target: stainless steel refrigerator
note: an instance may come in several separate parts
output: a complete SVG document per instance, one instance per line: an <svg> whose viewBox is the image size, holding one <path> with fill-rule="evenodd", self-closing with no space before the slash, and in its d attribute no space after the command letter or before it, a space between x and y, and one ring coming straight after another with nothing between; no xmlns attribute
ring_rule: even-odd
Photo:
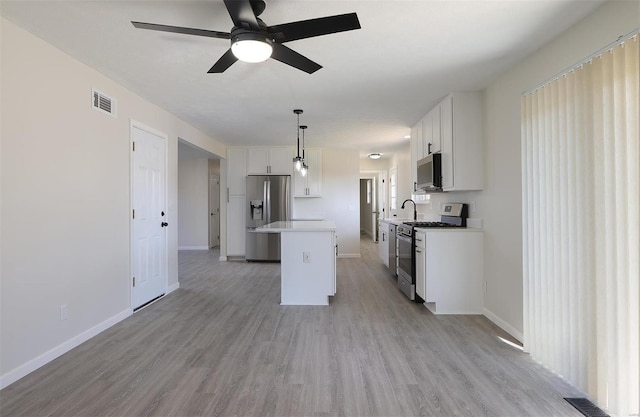
<svg viewBox="0 0 640 417"><path fill-rule="evenodd" d="M278 221L291 221L291 177L287 175L248 175L247 179L246 192L246 237L245 260L250 261L280 261L280 233L255 233L254 228Z"/></svg>

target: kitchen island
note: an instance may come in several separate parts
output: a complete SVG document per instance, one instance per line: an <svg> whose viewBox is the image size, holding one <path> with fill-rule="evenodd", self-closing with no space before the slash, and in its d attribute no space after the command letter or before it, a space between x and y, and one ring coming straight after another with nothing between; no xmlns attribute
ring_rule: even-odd
<svg viewBox="0 0 640 417"><path fill-rule="evenodd" d="M336 228L334 223L329 221L302 221L279 221L255 228L256 233L280 233L281 237L281 305L329 305L329 296L336 295L336 262L337 248L335 232Z"/></svg>

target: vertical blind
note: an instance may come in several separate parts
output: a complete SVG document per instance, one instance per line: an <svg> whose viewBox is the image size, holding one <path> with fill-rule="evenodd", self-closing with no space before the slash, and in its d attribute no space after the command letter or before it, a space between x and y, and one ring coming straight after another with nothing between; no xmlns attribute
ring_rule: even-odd
<svg viewBox="0 0 640 417"><path fill-rule="evenodd" d="M640 273L638 260L640 256L639 128L640 52L637 32L625 40L522 97L522 108L524 336L525 349L538 361L584 392L602 408L617 416L639 415L640 409Z"/></svg>

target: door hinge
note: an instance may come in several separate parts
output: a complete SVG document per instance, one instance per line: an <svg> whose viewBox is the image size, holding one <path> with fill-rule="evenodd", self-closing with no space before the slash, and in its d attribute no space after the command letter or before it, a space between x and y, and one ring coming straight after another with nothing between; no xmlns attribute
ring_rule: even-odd
<svg viewBox="0 0 640 417"><path fill-rule="evenodd" d="M132 212L132 218L135 219L135 209L133 209Z"/></svg>
<svg viewBox="0 0 640 417"><path fill-rule="evenodd" d="M135 142L132 142L132 151L135 151Z"/></svg>
<svg viewBox="0 0 640 417"><path fill-rule="evenodd" d="M135 277L133 277L133 287L137 286L135 284Z"/></svg>

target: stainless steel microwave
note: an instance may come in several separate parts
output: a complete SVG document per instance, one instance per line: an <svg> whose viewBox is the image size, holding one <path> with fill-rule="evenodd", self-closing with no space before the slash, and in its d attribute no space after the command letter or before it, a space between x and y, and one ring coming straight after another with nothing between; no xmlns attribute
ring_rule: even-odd
<svg viewBox="0 0 640 417"><path fill-rule="evenodd" d="M417 188L425 190L439 191L442 189L441 158L441 153L434 153L418 161L417 166Z"/></svg>

